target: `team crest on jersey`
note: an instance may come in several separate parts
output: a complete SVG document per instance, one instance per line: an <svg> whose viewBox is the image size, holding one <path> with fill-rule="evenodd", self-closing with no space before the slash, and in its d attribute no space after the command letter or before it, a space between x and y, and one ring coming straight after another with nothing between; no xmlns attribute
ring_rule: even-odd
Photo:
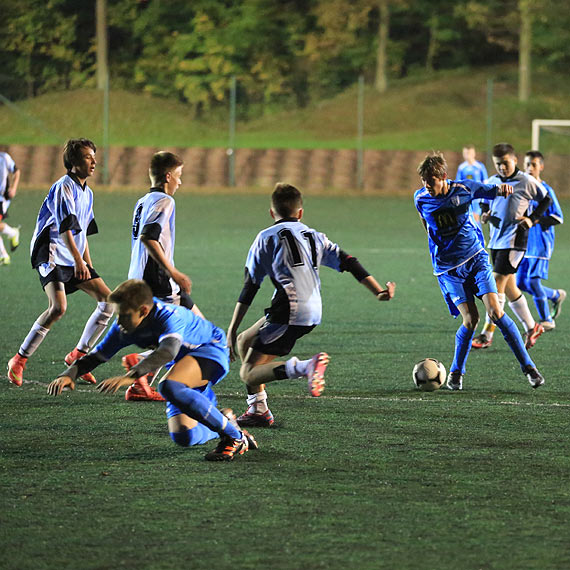
<svg viewBox="0 0 570 570"><path fill-rule="evenodd" d="M454 196L451 198L451 202L454 206L458 206L460 204L460 200L459 196Z"/></svg>

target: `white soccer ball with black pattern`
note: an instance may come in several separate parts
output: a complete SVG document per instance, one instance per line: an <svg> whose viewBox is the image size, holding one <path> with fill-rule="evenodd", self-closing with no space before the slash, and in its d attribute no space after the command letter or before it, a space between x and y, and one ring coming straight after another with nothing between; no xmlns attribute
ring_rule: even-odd
<svg viewBox="0 0 570 570"><path fill-rule="evenodd" d="M437 360L432 358L427 358L415 364L413 371L413 380L416 387L422 391L431 392L439 389L445 383L446 377L446 370L443 364Z"/></svg>

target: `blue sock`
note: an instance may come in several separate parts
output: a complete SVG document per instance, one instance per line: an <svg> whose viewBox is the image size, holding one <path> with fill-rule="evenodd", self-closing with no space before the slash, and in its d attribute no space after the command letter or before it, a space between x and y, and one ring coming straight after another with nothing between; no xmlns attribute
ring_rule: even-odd
<svg viewBox="0 0 570 570"><path fill-rule="evenodd" d="M212 402L198 391L190 388L179 382L171 380L164 380L158 385L159 391L164 398L176 406L179 410L193 419L206 426L211 430L219 434L224 434L235 439L241 438L241 432L232 425L215 406Z"/></svg>
<svg viewBox="0 0 570 570"><path fill-rule="evenodd" d="M559 292L558 289L553 289L543 285L542 288L543 286L544 293L549 300L554 302L558 300L559 296Z"/></svg>
<svg viewBox="0 0 570 570"><path fill-rule="evenodd" d="M535 363L531 360L519 331L513 320L505 313L504 313L502 317L494 322L501 331L506 341L523 369L527 366L535 367Z"/></svg>
<svg viewBox="0 0 570 570"><path fill-rule="evenodd" d="M183 431L175 432L170 432L171 439L178 445L185 447L202 444L215 438L219 437L219 434L211 430L202 424L198 424L193 429L184 429Z"/></svg>
<svg viewBox="0 0 570 570"><path fill-rule="evenodd" d="M551 320L549 307L548 303L548 299L545 291L542 285L540 278L532 278L530 281L530 286L533 297L534 302L538 312L540 320L541 321Z"/></svg>
<svg viewBox="0 0 570 570"><path fill-rule="evenodd" d="M451 366L450 372L460 372L461 374L465 374L465 366L469 352L471 348L471 342L475 331L468 329L462 324L457 331L456 335L454 359Z"/></svg>

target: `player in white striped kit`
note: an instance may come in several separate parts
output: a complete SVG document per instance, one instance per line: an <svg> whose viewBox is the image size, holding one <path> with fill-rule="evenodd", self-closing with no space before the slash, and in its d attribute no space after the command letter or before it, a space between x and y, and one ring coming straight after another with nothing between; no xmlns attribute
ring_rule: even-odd
<svg viewBox="0 0 570 570"><path fill-rule="evenodd" d="M227 335L231 361L239 354L241 361L240 378L247 384L248 408L238 419L239 426L268 427L274 423L273 415L267 405L267 398L264 383L290 378L307 378L311 396L320 396L324 388L324 373L330 357L324 352L320 352L308 360L301 361L295 357L282 361L274 361L277 357L289 354L297 340L309 332L321 322L322 308L320 289L319 266L325 265L340 272L348 271L381 301L388 301L394 296L395 284L388 281L385 289L361 266L357 259L344 252L324 235L302 223L303 209L302 195L296 187L278 182L272 195L270 212L276 224L259 232L247 255L244 286L235 308ZM271 305L266 311L266 315L238 336L237 331L265 276L271 279L276 288Z"/></svg>

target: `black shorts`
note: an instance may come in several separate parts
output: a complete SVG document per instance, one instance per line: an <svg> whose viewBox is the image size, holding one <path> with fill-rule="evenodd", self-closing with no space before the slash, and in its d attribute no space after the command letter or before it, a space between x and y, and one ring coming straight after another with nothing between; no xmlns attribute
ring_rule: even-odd
<svg viewBox="0 0 570 570"><path fill-rule="evenodd" d="M89 279L83 280L79 280L75 278L75 272L74 267L56 265L52 271L44 277L39 274L40 283L45 290L46 285L51 282L60 282L64 284L66 296L78 290L78 285L83 282L98 278L99 278L99 275L92 267L88 266L90 273Z"/></svg>
<svg viewBox="0 0 570 570"><path fill-rule="evenodd" d="M493 265L493 271L500 275L506 275L515 274L524 257L525 250L511 249L491 249L490 253Z"/></svg>
<svg viewBox="0 0 570 570"><path fill-rule="evenodd" d="M284 356L290 353L298 339L312 331L316 325L306 326L291 325L266 322L260 328L252 345L252 348L263 354L279 356Z"/></svg>

